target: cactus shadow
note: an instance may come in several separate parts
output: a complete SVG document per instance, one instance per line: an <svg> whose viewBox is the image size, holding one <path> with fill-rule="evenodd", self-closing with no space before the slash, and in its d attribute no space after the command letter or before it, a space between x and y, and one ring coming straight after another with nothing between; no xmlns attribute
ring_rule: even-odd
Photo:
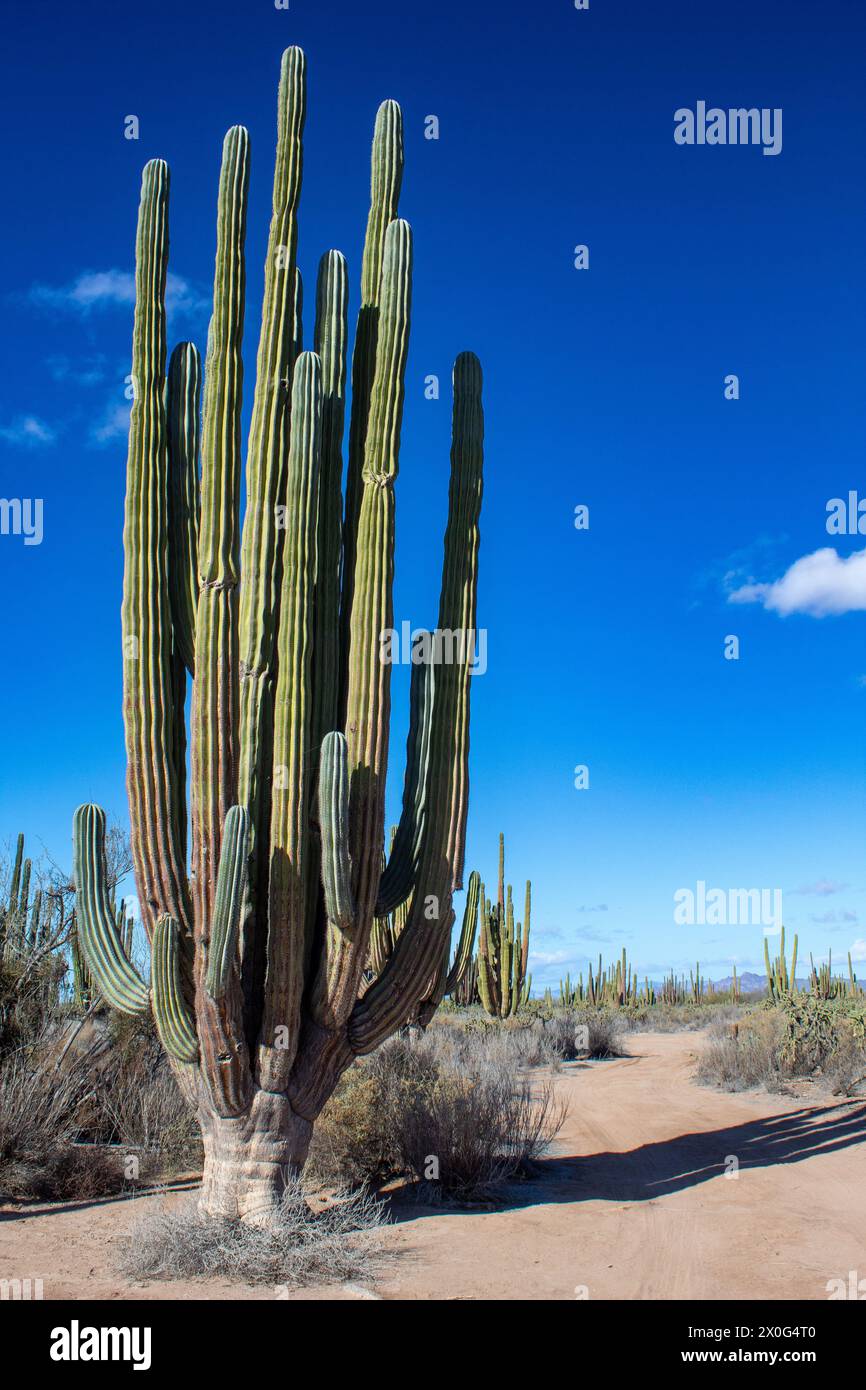
<svg viewBox="0 0 866 1390"><path fill-rule="evenodd" d="M500 1186L475 1202L424 1202L410 1188L390 1195L391 1220L397 1224L443 1214L477 1215L493 1209L506 1210L530 1206L601 1200L619 1204L649 1202L723 1176L733 1155L742 1170L789 1165L866 1142L866 1104L833 1104L818 1108L804 1108L784 1115L770 1116L715 1130L686 1133L624 1151L604 1151L580 1156L552 1155L535 1161L527 1178Z"/></svg>
<svg viewBox="0 0 866 1390"><path fill-rule="evenodd" d="M620 1202L652 1201L720 1177L728 1170L732 1156L741 1170L785 1166L866 1142L866 1104L836 1104L805 1108L781 1115L768 1116L716 1130L687 1133L622 1152L609 1151L573 1157L549 1156L536 1164L545 1192L538 1192L536 1200L557 1202L599 1199Z"/></svg>

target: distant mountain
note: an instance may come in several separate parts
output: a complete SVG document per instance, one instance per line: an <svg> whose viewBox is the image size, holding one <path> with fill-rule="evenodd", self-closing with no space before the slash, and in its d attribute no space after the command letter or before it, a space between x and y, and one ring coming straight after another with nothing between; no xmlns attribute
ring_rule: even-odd
<svg viewBox="0 0 866 1390"><path fill-rule="evenodd" d="M744 994L765 992L767 987L767 980L765 975L760 975L750 972L745 972L741 975L738 971L737 980L740 992ZM716 990L723 991L731 989L733 984L733 976L728 976L719 980L713 979L713 984Z"/></svg>
<svg viewBox="0 0 866 1390"><path fill-rule="evenodd" d="M738 983L741 993L746 994L767 992L767 980L765 975L760 975L750 972L745 972L737 976ZM731 989L733 982L732 975L719 980L713 980L714 987L719 991L723 991ZM804 990L810 988L808 979L797 978L796 983L797 988Z"/></svg>

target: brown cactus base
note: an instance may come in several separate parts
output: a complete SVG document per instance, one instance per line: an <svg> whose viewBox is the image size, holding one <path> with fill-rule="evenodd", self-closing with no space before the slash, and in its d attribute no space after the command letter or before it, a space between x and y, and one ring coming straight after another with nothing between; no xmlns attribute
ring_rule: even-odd
<svg viewBox="0 0 866 1390"><path fill-rule="evenodd" d="M202 1111L200 1115L205 1158L199 1211L208 1216L242 1221L259 1226L269 1226L279 1219L280 1204L287 1182L300 1173L306 1160L312 1132L312 1123L294 1113L285 1095L257 1091L249 1111L244 1116L227 1118Z"/></svg>

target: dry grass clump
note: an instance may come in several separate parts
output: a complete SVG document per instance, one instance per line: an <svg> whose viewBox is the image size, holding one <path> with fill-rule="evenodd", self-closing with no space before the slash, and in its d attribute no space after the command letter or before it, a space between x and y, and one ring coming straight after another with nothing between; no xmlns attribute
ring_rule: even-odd
<svg viewBox="0 0 866 1390"><path fill-rule="evenodd" d="M292 1180L285 1189L278 1221L263 1230L242 1222L211 1218L198 1213L195 1199L186 1199L171 1207L152 1205L134 1224L121 1255L122 1273L137 1279L197 1279L217 1276L251 1284L274 1284L292 1287L372 1278L387 1257L372 1235L385 1221L383 1204L364 1191L342 1194L319 1211L312 1211L299 1180Z"/></svg>

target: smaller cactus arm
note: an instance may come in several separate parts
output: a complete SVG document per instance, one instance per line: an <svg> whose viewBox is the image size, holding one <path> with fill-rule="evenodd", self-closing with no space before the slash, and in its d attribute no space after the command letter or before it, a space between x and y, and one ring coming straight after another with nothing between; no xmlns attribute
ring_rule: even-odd
<svg viewBox="0 0 866 1390"><path fill-rule="evenodd" d="M249 820L247 808L233 805L227 813L224 824L204 987L213 1000L222 999L226 991L232 966L236 957L240 919L246 884Z"/></svg>
<svg viewBox="0 0 866 1390"><path fill-rule="evenodd" d="M153 1014L158 1035L167 1053L178 1061L193 1062L198 1061L199 1051L193 1015L184 997L181 976L181 945L179 925L172 917L162 915L156 923L152 940L151 961Z"/></svg>
<svg viewBox="0 0 866 1390"><path fill-rule="evenodd" d="M351 886L351 863L349 849L349 793L348 748L345 736L333 731L325 736L321 750L319 785L319 809L322 851L322 876L327 916L330 924L351 936L355 923L355 914Z"/></svg>
<svg viewBox="0 0 866 1390"><path fill-rule="evenodd" d="M85 804L76 810L73 823L74 861L74 876L77 898L79 939L85 960L105 1000L120 1012L133 1015L149 1012L148 988L123 954L109 901L105 857L105 814L97 805Z"/></svg>
<svg viewBox="0 0 866 1390"><path fill-rule="evenodd" d="M199 480L201 366L199 351L192 342L181 342L174 348L170 359L166 390L166 407L168 474L169 555L169 587L172 621L176 647L188 671L194 675L196 614L199 588L197 571L199 515L200 511Z"/></svg>
<svg viewBox="0 0 866 1390"><path fill-rule="evenodd" d="M427 785L430 769L430 745L435 694L435 667L431 661L413 664L410 685L410 718L402 812L387 865L380 881L376 909L376 916L385 916L404 903L414 889L421 850Z"/></svg>
<svg viewBox="0 0 866 1390"><path fill-rule="evenodd" d="M470 875L465 907L460 936L454 960L446 981L444 993L449 994L456 989L468 969L472 956L477 929L480 886L480 875L474 870Z"/></svg>

